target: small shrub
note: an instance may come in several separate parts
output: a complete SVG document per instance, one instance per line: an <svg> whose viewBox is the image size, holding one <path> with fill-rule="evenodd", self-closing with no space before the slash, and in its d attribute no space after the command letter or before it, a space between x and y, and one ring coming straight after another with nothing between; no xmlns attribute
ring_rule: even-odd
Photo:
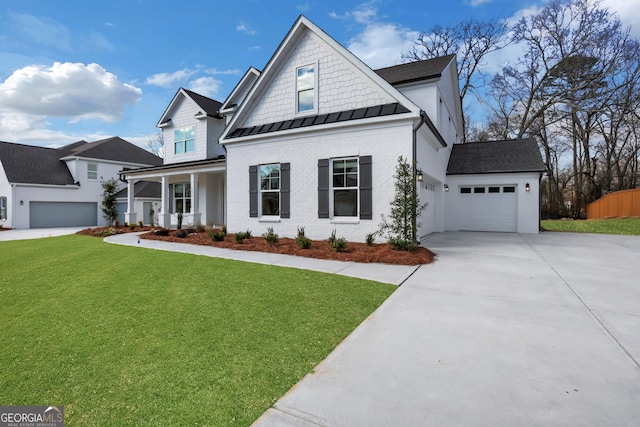
<svg viewBox="0 0 640 427"><path fill-rule="evenodd" d="M138 224L141 229L144 225L143 221L141 220L137 222L139 223Z"/></svg>
<svg viewBox="0 0 640 427"><path fill-rule="evenodd" d="M227 229L226 225L223 225L222 228L222 232L226 237L227 233Z"/></svg>
<svg viewBox="0 0 640 427"><path fill-rule="evenodd" d="M244 233L246 239L250 239L252 237L252 233L251 230L247 229Z"/></svg>
<svg viewBox="0 0 640 427"><path fill-rule="evenodd" d="M366 236L366 244L369 246L373 246L373 244L375 240L375 234L377 233L368 233Z"/></svg>
<svg viewBox="0 0 640 427"><path fill-rule="evenodd" d="M129 226L130 225L126 222L124 222L123 225L123 227L128 228Z"/></svg>
<svg viewBox="0 0 640 427"><path fill-rule="evenodd" d="M157 230L154 233L154 235L159 236L168 236L169 234L169 230L164 228Z"/></svg>
<svg viewBox="0 0 640 427"><path fill-rule="evenodd" d="M185 231L189 234L193 234L197 233L197 232L196 228L192 227L188 227L190 228L186 228Z"/></svg>
<svg viewBox="0 0 640 427"><path fill-rule="evenodd" d="M279 238L278 234L274 232L273 227L268 227L266 231L262 236L268 244L274 245L278 243L279 239Z"/></svg>
<svg viewBox="0 0 640 427"><path fill-rule="evenodd" d="M217 230L210 230L208 234L211 239L218 242L220 241L224 241L225 237L225 233L223 231Z"/></svg>
<svg viewBox="0 0 640 427"><path fill-rule="evenodd" d="M130 230L133 230L131 231L135 230L136 226L137 228L137 224L132 223L130 224L129 225Z"/></svg>
<svg viewBox="0 0 640 427"><path fill-rule="evenodd" d="M404 251L411 252L415 249L417 245L415 242L401 238L402 237L396 236L398 237L393 237L389 239L389 243L393 246L395 250L400 251Z"/></svg>
<svg viewBox="0 0 640 427"><path fill-rule="evenodd" d="M174 237L183 238L187 237L188 233L187 230L182 229L178 229L174 234Z"/></svg>
<svg viewBox="0 0 640 427"><path fill-rule="evenodd" d="M177 215L177 228L178 230L182 228L183 217L183 213L181 212L180 211Z"/></svg>
<svg viewBox="0 0 640 427"><path fill-rule="evenodd" d="M242 244L244 239L246 238L246 233L242 232L239 232L234 234L234 239L236 243Z"/></svg>
<svg viewBox="0 0 640 427"><path fill-rule="evenodd" d="M311 247L312 243L311 239L310 239L306 237L304 227L298 227L298 233L296 238L295 239L295 243L302 249L308 249Z"/></svg>
<svg viewBox="0 0 640 427"><path fill-rule="evenodd" d="M341 252L345 250L347 246L347 242L345 238L337 238L336 235L336 231L337 230L333 229L328 241L331 247L337 252Z"/></svg>
<svg viewBox="0 0 640 427"><path fill-rule="evenodd" d="M107 228L109 229L98 230L94 231L94 236L99 237L106 237L117 234L121 234L122 232L123 231L112 228Z"/></svg>
<svg viewBox="0 0 640 427"><path fill-rule="evenodd" d="M201 233L205 232L206 230L206 226L202 224L197 224L195 227L196 232Z"/></svg>

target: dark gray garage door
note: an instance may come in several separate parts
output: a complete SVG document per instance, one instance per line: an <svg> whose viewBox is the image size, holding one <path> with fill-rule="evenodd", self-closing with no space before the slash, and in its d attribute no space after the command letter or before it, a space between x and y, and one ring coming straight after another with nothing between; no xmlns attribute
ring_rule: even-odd
<svg viewBox="0 0 640 427"><path fill-rule="evenodd" d="M30 228L59 227L88 226L97 226L97 203L93 202L30 202Z"/></svg>

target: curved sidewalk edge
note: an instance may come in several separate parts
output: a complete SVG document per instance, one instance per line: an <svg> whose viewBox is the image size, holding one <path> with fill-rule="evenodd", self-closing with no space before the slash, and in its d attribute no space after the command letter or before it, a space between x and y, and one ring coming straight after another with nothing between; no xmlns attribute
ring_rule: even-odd
<svg viewBox="0 0 640 427"><path fill-rule="evenodd" d="M403 284L420 266L408 266L368 263L361 263L327 260L253 251L244 251L207 246L142 239L138 236L143 233L125 233L107 237L103 240L109 243L153 249L184 253L278 266L303 269L377 281L398 286Z"/></svg>

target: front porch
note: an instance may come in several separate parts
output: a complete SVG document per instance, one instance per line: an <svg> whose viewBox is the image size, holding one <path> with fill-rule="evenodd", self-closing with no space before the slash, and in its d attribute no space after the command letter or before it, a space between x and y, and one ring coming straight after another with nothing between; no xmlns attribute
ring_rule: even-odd
<svg viewBox="0 0 640 427"><path fill-rule="evenodd" d="M165 228L177 228L179 221L179 214L182 214L182 227L189 227L200 225L222 225L226 223L225 211L226 193L225 188L226 166L225 158L212 160L181 163L141 169L122 171L121 179L127 182L127 209L124 220L128 223L136 223L142 219L142 213L136 211L134 188L135 183L139 181L146 181L159 182L161 186L161 199L157 210L154 214L156 224Z"/></svg>

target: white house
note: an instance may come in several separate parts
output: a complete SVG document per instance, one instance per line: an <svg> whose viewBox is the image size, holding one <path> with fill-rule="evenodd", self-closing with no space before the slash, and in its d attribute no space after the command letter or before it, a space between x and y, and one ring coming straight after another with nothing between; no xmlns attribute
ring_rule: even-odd
<svg viewBox="0 0 640 427"><path fill-rule="evenodd" d="M393 176L400 156L416 164L417 190L421 201L429 204L420 218L420 237L443 230L482 230L538 232L538 182L544 167L538 147L526 141L465 144L478 150L459 150L463 128L455 55L373 70L302 15L295 23L261 73L251 67L223 104L181 88L157 124L164 132L166 158L163 166L126 171L131 199L136 180L159 181L162 187L160 225L174 225L178 211L183 213L185 223L226 224L230 233L249 229L258 234L271 226L280 236L294 236L301 225L311 239L325 239L333 232L352 241L361 241L378 230L382 215L388 215L395 191ZM466 188L472 188L471 197L481 194L481 185L489 197L504 197L509 214L495 216L490 209L473 217L463 215L459 209L495 206L488 200L466 198ZM473 156L486 154L500 165L502 155L506 163L524 153L531 161L524 170L519 162L504 165L500 170L473 168ZM503 227L504 218L515 219L515 226ZM136 211L127 214L134 219Z"/></svg>
<svg viewBox="0 0 640 427"><path fill-rule="evenodd" d="M3 227L20 229L31 228L71 226L93 226L105 224L100 206L102 199L102 182L111 178L118 179L120 170L142 167L161 163L162 159L118 137L114 137L90 143L81 141L55 149L46 148L6 142L0 142L0 223Z"/></svg>

